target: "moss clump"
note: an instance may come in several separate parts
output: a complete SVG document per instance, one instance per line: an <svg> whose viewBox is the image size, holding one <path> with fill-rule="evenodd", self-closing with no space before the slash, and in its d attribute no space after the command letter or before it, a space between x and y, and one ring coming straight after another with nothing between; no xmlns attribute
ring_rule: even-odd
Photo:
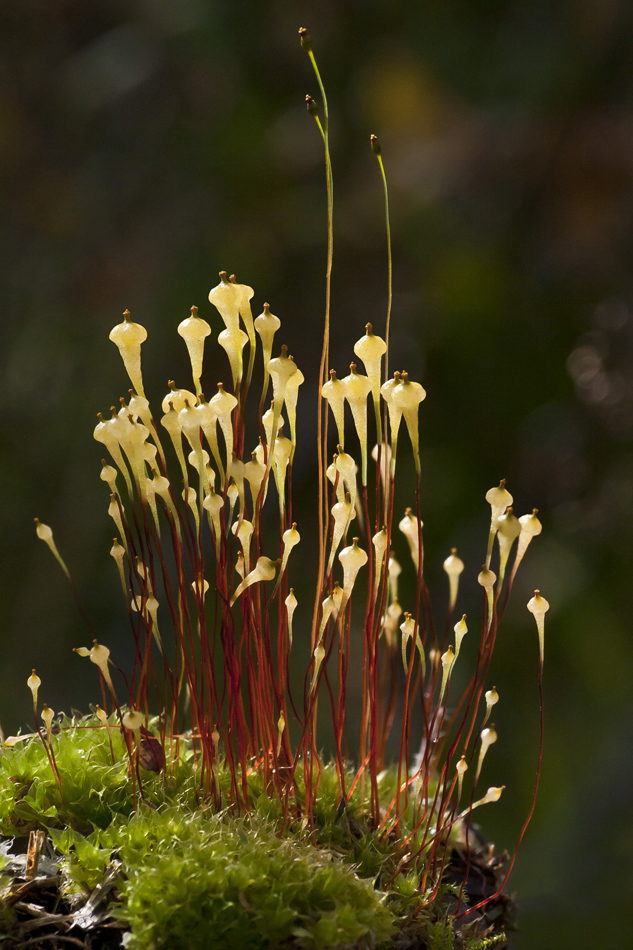
<svg viewBox="0 0 633 950"><path fill-rule="evenodd" d="M56 782L41 741L36 736L0 753L0 835L23 837L33 828L46 828L61 856L65 895L72 904L81 905L102 881L116 872L116 900L111 900L109 912L128 927L124 943L131 950L194 950L198 948L322 948L425 947L435 950L460 946L475 950L484 945L474 939L455 944L453 922L441 894L432 906L422 906L418 873L397 874L401 853L398 841L375 833L368 815L368 807L358 788L343 810L340 806L336 768L328 765L321 770L314 826L306 829L294 815L302 812L303 776L298 768L289 813L254 769L247 779L251 813L237 815L229 807L217 813L201 801L190 742L181 739L177 759L169 755L166 775L142 771L143 800L134 795L125 745L117 729L96 728L94 716L73 720L63 719L52 743L62 783ZM381 801L392 800L396 777L387 771L380 778ZM219 771L222 800L229 803L230 776ZM400 826L405 836L413 829L413 813L405 812Z"/></svg>
<svg viewBox="0 0 633 950"><path fill-rule="evenodd" d="M72 835L57 836L57 845L70 855L68 873L77 881L86 882L86 871L102 872L114 854L126 872L120 886L123 903L117 914L132 928L125 945L132 950L204 950L212 948L276 947L293 938L297 947L318 948L354 945L372 947L386 940L394 928L394 915L385 904L385 896L374 889L372 882L361 878L335 854L295 835L279 837L277 827L257 817L234 818L226 814L188 813L171 805L154 812L144 809L125 823L91 835L90 841L80 842Z"/></svg>

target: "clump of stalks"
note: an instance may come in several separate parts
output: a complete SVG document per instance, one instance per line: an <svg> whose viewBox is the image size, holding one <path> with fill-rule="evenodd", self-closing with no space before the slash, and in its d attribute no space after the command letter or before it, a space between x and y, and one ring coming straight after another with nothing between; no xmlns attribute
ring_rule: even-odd
<svg viewBox="0 0 633 950"><path fill-rule="evenodd" d="M391 256L387 183L378 139L370 137L383 182L388 241L388 304L384 340L369 322L353 349L356 361L342 378L330 367L330 284L333 256L333 182L329 146L327 101L308 35L302 29L300 42L312 60L323 103L306 98L323 140L329 213L325 321L319 377L309 379L318 419L318 563L313 604L299 604L292 588L293 552L301 542L292 495L293 462L298 443L297 402L304 376L285 345L278 345L281 322L266 302L255 319L250 305L255 291L224 271L208 296L226 325L217 340L228 358L228 377L216 351L210 378L225 377L213 394L203 385L205 344L212 330L195 306L178 326L191 360L191 390L171 382L156 416L144 392L140 351L148 333L127 312L109 336L119 349L132 387L107 419L100 416L93 437L108 450L100 475L111 491L108 512L117 529L112 548L134 640L134 664L115 687L108 647L98 643L76 650L98 667L103 705L97 712L105 730L108 712L117 716L128 751L131 778L143 796L142 768L167 772L177 760L183 735L192 744L200 795L219 809L250 812L249 779L256 772L268 794L282 804L283 822L314 830L322 763L317 737L319 724L331 717L340 814L356 794L364 801L367 824L378 837L398 840L398 874L417 869L421 895L437 893L451 844L467 828L474 808L498 800L505 786L477 791L486 753L498 736L489 719L500 693L485 685L497 635L520 563L532 538L542 531L535 511L517 519L504 481L485 495L492 512L485 561L478 577L484 595L475 666L459 696L451 690L468 622L457 610L462 562L454 548L444 562L449 588L445 623L436 625L425 580L418 414L427 392L403 370L388 374L391 309ZM348 763L347 691L350 663L363 671L355 773ZM392 548L404 533L416 574L415 595L406 612L398 600L399 565ZM402 517L393 509L397 463L403 451L414 453L415 475L411 504ZM300 695L293 695L288 682L293 639L310 637L310 658ZM378 792L390 733L399 729L396 792L385 802ZM39 677L31 675L35 724L57 778L49 708L40 714L48 735L41 730L37 708ZM541 737L537 782L542 748L542 683L545 600L537 591L528 606L536 619L540 642ZM48 527L37 521L37 530L70 578ZM258 401L258 427L252 432L246 422L248 397ZM263 506L278 509L276 528L265 528ZM261 392L251 393L256 360L264 370ZM149 734L149 717L158 711L158 736ZM422 743L411 748L421 723Z"/></svg>

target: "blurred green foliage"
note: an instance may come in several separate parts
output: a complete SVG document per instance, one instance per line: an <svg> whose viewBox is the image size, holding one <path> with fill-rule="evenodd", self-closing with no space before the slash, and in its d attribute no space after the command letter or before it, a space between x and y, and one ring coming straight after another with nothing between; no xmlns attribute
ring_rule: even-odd
<svg viewBox="0 0 633 950"><path fill-rule="evenodd" d="M106 336L126 306L149 331L143 371L155 401L169 378L187 379L186 353L172 331L194 302L218 334L218 319L205 299L220 267L232 269L282 316L287 342L307 377L294 481L297 503L314 495L315 443L311 413L323 301L325 199L320 145L302 98L317 91L295 31L306 24L314 37L331 102L336 214L332 365L341 371L368 318L380 333L386 296L381 194L368 134L379 134L391 189L395 266L392 366L408 369L429 391L422 415L426 568L441 612L445 594L440 564L454 543L471 571L462 604L475 617L479 602L474 581L487 533L483 492L505 475L521 512L537 505L546 529L526 561L500 641L493 674L502 696L496 723L501 738L485 764L488 778L509 788L484 829L511 849L530 799L536 753L536 643L524 605L535 585L551 600L546 659L547 734L541 795L512 880L523 906L515 948L585 948L616 943L633 884L632 673L630 598L633 555L633 331L631 275L633 180L632 6L623 0L494 0L488 3L375 0L293 4L280 0L89 0L24 0L0 5L0 117L2 321L0 327L3 393L0 420L1 623L0 720L7 732L28 721L31 700L24 682L34 664L43 678L42 697L56 709L87 708L97 692L69 648L85 641L85 632L49 553L34 539L33 515L52 525L90 616L123 668L132 650L109 551L107 496L98 478L100 450L90 438L95 416L128 389L120 360ZM311 561L305 551L296 595L309 600ZM300 520L306 539L313 527L309 502ZM411 570L401 599L411 595Z"/></svg>

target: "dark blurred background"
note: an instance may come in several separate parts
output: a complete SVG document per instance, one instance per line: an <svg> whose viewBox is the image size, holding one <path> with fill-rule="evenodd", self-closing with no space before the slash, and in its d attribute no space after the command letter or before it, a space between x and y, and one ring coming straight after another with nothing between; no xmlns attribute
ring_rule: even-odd
<svg viewBox="0 0 633 950"><path fill-rule="evenodd" d="M97 698L93 680L70 649L88 639L57 566L32 530L35 514L51 526L101 638L122 656L130 639L111 558L107 490L98 477L102 452L91 436L95 418L129 388L118 353L106 337L126 306L150 334L142 352L146 388L156 402L169 377L189 386L185 348L174 330L194 302L215 330L206 361L221 360L215 340L221 324L206 297L222 266L255 287L254 313L266 299L284 322L284 336L306 376L295 482L298 510L305 504L303 565L308 575L314 459L311 421L324 298L325 206L321 144L303 97L318 90L296 29L310 28L329 93L336 204L332 363L342 375L367 319L382 333L387 293L381 185L367 137L379 134L391 187L395 290L391 366L405 368L429 390L421 413L426 551L430 581L446 596L440 564L454 543L469 565L464 601L473 596L490 514L482 494L505 475L520 514L538 506L545 530L530 550L499 644L493 675L502 697L496 719L500 737L486 764L488 783L508 785L503 800L480 819L487 835L511 850L530 803L537 743L536 635L524 605L536 585L551 600L546 651L547 733L540 799L511 880L522 906L515 949L632 947L633 835L633 639L631 626L633 471L633 226L633 6L625 0L549 0L304 2L217 0L4 0L0 5L0 114L2 323L0 511L0 720L7 734L28 723L30 696L24 683L33 665L44 679L43 696L54 709L84 709Z"/></svg>

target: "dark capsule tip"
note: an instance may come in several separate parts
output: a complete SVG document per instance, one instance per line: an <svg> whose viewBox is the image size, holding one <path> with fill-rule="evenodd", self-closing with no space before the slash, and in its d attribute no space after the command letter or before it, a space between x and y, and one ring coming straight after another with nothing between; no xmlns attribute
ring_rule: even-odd
<svg viewBox="0 0 633 950"><path fill-rule="evenodd" d="M381 155L381 147L376 135L372 134L370 137L370 144L373 151L375 155Z"/></svg>
<svg viewBox="0 0 633 950"><path fill-rule="evenodd" d="M312 40L308 33L307 28L300 28L299 33L301 45L306 51L312 51Z"/></svg>

